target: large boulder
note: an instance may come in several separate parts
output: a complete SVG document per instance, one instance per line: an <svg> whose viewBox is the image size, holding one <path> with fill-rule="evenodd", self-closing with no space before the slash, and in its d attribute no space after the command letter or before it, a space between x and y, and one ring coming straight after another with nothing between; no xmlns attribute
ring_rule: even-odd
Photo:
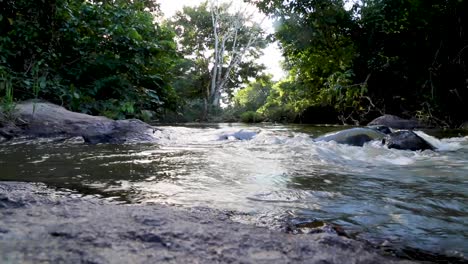
<svg viewBox="0 0 468 264"><path fill-rule="evenodd" d="M129 206L96 199L95 197L83 197L63 191L58 193L42 184L7 182L0 182L0 263L308 263L312 264L327 263L331 264L352 263L414 263L383 255L369 244L326 232L295 235L234 222L230 220L227 214L209 209L197 208L186 209L155 204Z"/></svg>
<svg viewBox="0 0 468 264"><path fill-rule="evenodd" d="M418 120L412 119L410 120L401 118L397 116L391 115L384 115L382 116L377 118L371 121L368 125L369 126L379 125L384 126L390 127L396 129L408 129L421 128L428 127L422 123Z"/></svg>
<svg viewBox="0 0 468 264"><path fill-rule="evenodd" d="M383 143L389 148L399 149L404 150L414 150L412 151L421 150L433 150L436 148L412 131L404 130L406 131L399 131L392 133L388 135L383 139Z"/></svg>
<svg viewBox="0 0 468 264"><path fill-rule="evenodd" d="M155 140L154 134L155 128L139 120L114 120L100 116L93 116L69 111L60 106L46 102L40 102L26 101L16 105L14 116L14 123L8 122L3 122L0 126L0 135L7 139L20 136L35 137L82 137L86 142L94 144L99 143L149 142Z"/></svg>
<svg viewBox="0 0 468 264"><path fill-rule="evenodd" d="M367 142L374 140L380 140L384 138L386 134L387 130L382 129L386 127L365 127L353 128L331 133L325 135L317 138L316 141L324 141L328 142L330 141L334 141L340 144L345 144L355 146L363 146Z"/></svg>

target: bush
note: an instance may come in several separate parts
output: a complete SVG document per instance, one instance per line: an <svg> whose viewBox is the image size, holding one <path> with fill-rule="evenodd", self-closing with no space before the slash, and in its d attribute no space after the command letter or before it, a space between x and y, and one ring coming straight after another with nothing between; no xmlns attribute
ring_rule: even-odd
<svg viewBox="0 0 468 264"><path fill-rule="evenodd" d="M259 113L252 111L249 111L242 113L240 116L241 121L245 123L258 123L264 121L264 116Z"/></svg>

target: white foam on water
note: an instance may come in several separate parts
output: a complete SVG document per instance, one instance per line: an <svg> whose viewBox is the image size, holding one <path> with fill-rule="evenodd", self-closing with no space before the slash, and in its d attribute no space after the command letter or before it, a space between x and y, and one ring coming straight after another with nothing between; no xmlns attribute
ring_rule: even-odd
<svg viewBox="0 0 468 264"><path fill-rule="evenodd" d="M415 160L411 158L401 156L399 157L379 157L381 161L383 161L391 164L403 166L404 165L410 165L415 163Z"/></svg>
<svg viewBox="0 0 468 264"><path fill-rule="evenodd" d="M351 146L334 142L316 141L308 134L290 131L274 131L257 127L245 128L234 127L214 128L203 128L165 127L157 133L163 148L184 148L188 146L215 148L216 158L211 160L222 159L225 155L232 163L241 164L245 168L249 168L254 171L258 169L258 164L275 167L270 162L286 163L293 167L297 164L307 164L306 170L324 169L331 172L350 171L357 173L361 173L378 168L392 169L396 166L406 166L413 167L430 163L439 164L447 158L445 152L452 152L468 146L468 137L444 139L440 140L420 131L415 132L435 147L437 151L412 151L389 149L381 144L378 140L366 143L363 147ZM214 156L215 152L209 155Z"/></svg>
<svg viewBox="0 0 468 264"><path fill-rule="evenodd" d="M328 142L315 142L311 149L322 161L332 164L341 164L358 169L363 166L372 167L382 165L409 165L414 164L417 160L419 153L397 150L389 149L383 146L378 142L370 142L362 147L345 145L346 144L339 144L333 141Z"/></svg>
<svg viewBox="0 0 468 264"><path fill-rule="evenodd" d="M218 129L208 128L202 129L196 128L174 127L165 127L155 133L159 144L167 145L188 144L192 144L219 143L237 141L247 141L255 139L260 134L264 132L260 129L256 129L222 128Z"/></svg>
<svg viewBox="0 0 468 264"><path fill-rule="evenodd" d="M414 131L416 134L425 140L437 149L437 151L455 151L459 150L463 148L462 144L460 144L464 141L459 141L447 139L440 140L423 132L424 131Z"/></svg>

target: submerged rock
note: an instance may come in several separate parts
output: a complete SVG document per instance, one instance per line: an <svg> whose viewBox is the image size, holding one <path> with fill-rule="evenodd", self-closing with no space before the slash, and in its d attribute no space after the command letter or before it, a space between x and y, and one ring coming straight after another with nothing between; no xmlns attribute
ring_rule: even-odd
<svg viewBox="0 0 468 264"><path fill-rule="evenodd" d="M417 120L412 120L404 119L394 115L384 115L382 116L377 118L372 121L367 125L369 126L380 125L385 126L396 129L408 129L421 128L428 127L424 125L424 124Z"/></svg>
<svg viewBox="0 0 468 264"><path fill-rule="evenodd" d="M389 148L399 149L404 150L414 150L412 151L421 150L433 150L436 148L412 131L405 130L407 131L399 131L392 133L388 135L383 139L383 143Z"/></svg>
<svg viewBox="0 0 468 264"><path fill-rule="evenodd" d="M80 136L84 138L85 142L93 144L102 143L146 142L150 142L155 140L153 133L155 129L151 126L139 120L114 120L100 116L95 116L69 111L60 106L45 102L40 102L26 101L16 105L14 116L14 123L3 122L3 124L0 128L0 135L12 138L21 136L32 137L61 137L66 138Z"/></svg>
<svg viewBox="0 0 468 264"><path fill-rule="evenodd" d="M224 134L219 137L220 140L236 139L237 140L250 140L254 138L258 133L256 132L242 129L238 131L233 133Z"/></svg>
<svg viewBox="0 0 468 264"><path fill-rule="evenodd" d="M0 263L60 263L64 262L81 263L412 263L380 255L374 249L364 243L325 232L313 234L294 235L233 222L224 214L206 209L197 209L187 210L159 205L146 206L113 204L95 198L85 197L54 191L41 184L6 182L0 182Z"/></svg>

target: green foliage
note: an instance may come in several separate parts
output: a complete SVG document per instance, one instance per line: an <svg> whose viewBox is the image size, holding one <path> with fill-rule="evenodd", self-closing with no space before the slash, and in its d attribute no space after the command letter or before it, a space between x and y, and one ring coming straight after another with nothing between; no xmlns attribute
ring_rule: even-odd
<svg viewBox="0 0 468 264"><path fill-rule="evenodd" d="M354 75L351 69L345 72L336 72L328 77L324 88L320 90L320 93L318 97L320 101L334 107L337 113L339 113L338 119L345 123L352 121L357 125L359 125L359 120L354 119L354 118L366 115L370 112L373 105L372 100L367 95L367 85L365 82L361 84L353 84L353 79Z"/></svg>
<svg viewBox="0 0 468 264"><path fill-rule="evenodd" d="M11 77L8 72L8 69L0 66L0 94L2 94L0 102L0 119L11 120L13 119L13 114L15 107L14 96L14 92Z"/></svg>
<svg viewBox="0 0 468 264"><path fill-rule="evenodd" d="M246 87L236 92L233 98L233 105L229 110L233 117L241 120L242 122L251 123L261 122L265 120L264 116L258 111L266 102L272 90L273 84L272 80L270 75L263 75L256 80L252 82Z"/></svg>
<svg viewBox="0 0 468 264"><path fill-rule="evenodd" d="M299 1L274 0L270 1L252 0L264 12L276 18L277 28L274 36L281 44L290 76L288 80L277 85L267 103L262 109L266 111L278 112L282 109L300 116L317 107L333 107L342 117L342 121L364 122L384 112L411 117L418 117L431 123L454 126L468 119L466 108L468 93L466 82L468 75L466 64L468 57L468 19L466 15L468 8L468 1L420 0L366 0L357 2L350 10L344 9L344 1L338 0L319 1L315 0Z"/></svg>
<svg viewBox="0 0 468 264"><path fill-rule="evenodd" d="M200 102L207 105L202 105L195 107L203 111L208 110L212 116L218 110L208 105L212 103L214 96L210 90L212 77L214 61L214 48L215 40L212 17L207 1L195 7L185 7L167 23L173 28L177 35L179 50L184 57L177 66L176 78L174 85L178 95L188 101L185 105L193 105L193 102ZM251 21L242 14L235 14L227 10L227 5L221 5L220 10L220 22L218 30L221 33L232 29L233 21L240 21L242 25L241 29L230 37L219 41L224 44L221 69L226 72L229 63L235 54L230 49L235 45L244 45L248 42L251 32L257 32L259 36L263 33L260 25ZM248 83L250 78L254 78L261 74L265 67L254 62L262 55L262 50L266 45L266 41L260 41L249 48L237 67L232 68L223 92L226 100L231 100L234 95L234 91ZM193 115L190 108L185 107L180 111L187 115ZM207 113L203 113L201 119L207 119Z"/></svg>
<svg viewBox="0 0 468 264"><path fill-rule="evenodd" d="M283 122L291 122L295 120L302 111L304 111L307 106L311 104L309 96L304 96L305 89L302 89L297 86L298 82L291 75L290 77L275 84L272 88L269 95L266 100L266 103L257 110L270 121Z"/></svg>
<svg viewBox="0 0 468 264"><path fill-rule="evenodd" d="M242 111L255 111L265 104L267 99L270 94L273 84L270 75L264 75L255 81L251 82L248 86L240 90L235 94L233 99L234 107Z"/></svg>
<svg viewBox="0 0 468 264"><path fill-rule="evenodd" d="M263 121L264 120L263 116L259 113L252 111L248 111L243 113L240 115L240 120L245 123L258 123Z"/></svg>
<svg viewBox="0 0 468 264"><path fill-rule="evenodd" d="M76 1L68 0L46 1L6 0L0 18L0 66L9 70L11 76L16 98L20 100L34 97L38 97L65 105L71 109L93 114L102 114L114 118L142 116L143 111L160 111L164 108L175 108L176 95L170 85L172 78L170 71L178 60L173 32L168 28L155 23L151 11L157 11L157 6L150 1L142 0L129 2L124 0L110 1Z"/></svg>
<svg viewBox="0 0 468 264"><path fill-rule="evenodd" d="M197 7L187 7L166 24L156 23L154 17L158 10L157 4L149 0L79 1L65 0L45 1L3 0L0 16L0 101L4 110L13 109L16 100L42 98L82 112L105 115L114 118L137 117L149 119L173 110L177 117L186 113L188 120L205 120L209 109L212 114L224 112L235 117L253 111L272 121L316 121L316 112L320 110L339 114L343 122L364 122L383 112L416 117L433 124L448 126L454 126L467 120L468 38L468 1L420 0L359 0L351 10L345 9L343 0L270 1L252 0L262 11L276 18L276 31L274 36L280 43L286 60L285 67L289 72L289 77L275 84L261 76L264 67L254 62L261 54L266 42L262 40L250 48L240 64L232 72L224 91L225 98L234 100L229 112L209 107L213 60L214 39L212 19L207 2ZM259 25L246 23L238 33L237 42L248 42L249 31L261 32ZM229 25L236 17L222 6L220 25ZM222 57L222 67L225 71L232 55L226 52ZM226 51L234 45L233 39L225 39ZM257 81L247 85L252 77ZM226 27L219 27L221 34Z"/></svg>
<svg viewBox="0 0 468 264"><path fill-rule="evenodd" d="M467 120L466 104L468 100L468 93L466 87L466 80L468 76L466 65L468 54L465 49L468 44L468 20L465 13L468 8L468 1L417 0L409 1L384 1L366 1L360 11L361 17L360 22L364 30L357 41L361 55L355 62L356 76L372 75L368 83L369 97L381 99L387 112L394 113L401 113L426 119L432 119L433 123L448 123L453 126Z"/></svg>
<svg viewBox="0 0 468 264"><path fill-rule="evenodd" d="M302 118L303 114L309 109L331 105L338 111L344 112L348 110L350 102L356 99L357 95L351 85L354 80L351 78L353 61L356 55L356 47L352 40L351 35L354 25L352 12L345 10L343 1L256 1L259 8L276 16L277 24L275 36L281 44L286 60L286 65L290 75L287 79L277 84L267 103L261 111L275 119L297 120Z"/></svg>

